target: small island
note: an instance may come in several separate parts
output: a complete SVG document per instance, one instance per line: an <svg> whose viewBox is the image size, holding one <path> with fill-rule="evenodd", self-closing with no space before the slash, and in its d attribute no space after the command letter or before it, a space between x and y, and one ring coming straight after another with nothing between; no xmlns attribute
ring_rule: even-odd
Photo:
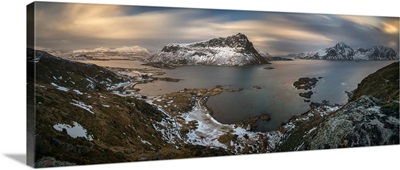
<svg viewBox="0 0 400 170"><path fill-rule="evenodd" d="M299 90L309 90L309 91L304 92L300 93L299 92L299 96L308 99L303 101L307 102L310 102L310 100L309 100L314 93L311 89L313 89L316 85L319 79L322 79L322 77L302 77L293 83L293 85L294 87Z"/></svg>

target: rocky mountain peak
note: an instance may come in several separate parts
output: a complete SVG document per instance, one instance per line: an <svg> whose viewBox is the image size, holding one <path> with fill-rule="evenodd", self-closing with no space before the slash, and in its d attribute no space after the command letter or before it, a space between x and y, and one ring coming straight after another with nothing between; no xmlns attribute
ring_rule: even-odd
<svg viewBox="0 0 400 170"><path fill-rule="evenodd" d="M339 42L335 46L326 49L326 54L325 58L328 59L334 59L340 57L338 58L349 60L352 58L350 57L354 55L354 50L349 46L343 42Z"/></svg>
<svg viewBox="0 0 400 170"><path fill-rule="evenodd" d="M351 47L347 45L347 44L343 42L341 42L337 43L334 47L337 49L346 48L351 48Z"/></svg>
<svg viewBox="0 0 400 170"><path fill-rule="evenodd" d="M238 33L238 34L226 37L227 38L222 37L216 38L211 39L207 41L197 42L189 44L186 44L187 46L192 47L221 47L240 48L245 48L247 49L254 48L252 43L248 40L247 36L241 33Z"/></svg>
<svg viewBox="0 0 400 170"><path fill-rule="evenodd" d="M251 46L251 47L253 46L251 42L248 39L246 35L239 33L238 34L230 36L227 37L226 40L225 39L227 45L231 47L247 47Z"/></svg>
<svg viewBox="0 0 400 170"><path fill-rule="evenodd" d="M213 65L236 66L262 64L269 63L266 59L260 55L246 35L241 33L237 33L237 34L226 37L213 38L209 40L203 41L184 44L172 43L169 44L164 47L163 48L160 53L155 54L147 60L150 63L160 63L172 65Z"/></svg>

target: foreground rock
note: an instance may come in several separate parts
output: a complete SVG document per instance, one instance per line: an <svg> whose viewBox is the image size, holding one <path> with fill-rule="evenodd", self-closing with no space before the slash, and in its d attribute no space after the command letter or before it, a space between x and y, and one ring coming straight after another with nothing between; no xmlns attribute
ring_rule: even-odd
<svg viewBox="0 0 400 170"><path fill-rule="evenodd" d="M324 122L318 128L312 137L304 141L303 147L298 148L307 150L314 149L323 149L347 147L370 146L386 145L399 143L399 103L393 102L386 103L381 100L368 96L363 96L355 101L349 103L333 114Z"/></svg>

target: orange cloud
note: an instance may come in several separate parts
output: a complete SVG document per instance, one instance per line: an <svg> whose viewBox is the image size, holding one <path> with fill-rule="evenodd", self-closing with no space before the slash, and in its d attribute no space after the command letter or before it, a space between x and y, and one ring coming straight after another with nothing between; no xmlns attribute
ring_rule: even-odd
<svg viewBox="0 0 400 170"><path fill-rule="evenodd" d="M398 34L399 30L399 21L398 19L386 20L388 21L382 20L382 18L381 17L367 16L339 16L342 18L351 21L360 25L366 26L379 28L383 30L385 32L391 34Z"/></svg>

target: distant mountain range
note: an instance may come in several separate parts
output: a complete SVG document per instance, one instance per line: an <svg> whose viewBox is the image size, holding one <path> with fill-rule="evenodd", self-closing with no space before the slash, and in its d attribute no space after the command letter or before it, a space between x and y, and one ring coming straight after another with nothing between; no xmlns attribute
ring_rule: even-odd
<svg viewBox="0 0 400 170"><path fill-rule="evenodd" d="M211 65L234 66L256 65L259 64L267 64L266 54L263 56L255 49L253 45L244 34L238 33L238 34L226 37L226 38L221 37L212 39L205 41L197 42L186 44L182 44L172 43L165 46L160 52L153 55L148 59L148 63L152 64L161 63L171 65Z"/></svg>
<svg viewBox="0 0 400 170"><path fill-rule="evenodd" d="M307 59L330 60L394 60L399 59L399 55L392 48L381 46L376 46L366 49L362 48L358 48L354 49L343 42L339 42L335 46L315 51L298 53L294 54L289 54L288 57L294 57L298 59Z"/></svg>
<svg viewBox="0 0 400 170"><path fill-rule="evenodd" d="M115 48L103 47L99 47L91 49L66 50L59 50L48 48L37 48L40 50L45 51L52 55L59 57L68 59L73 60L100 59L112 60L113 59L128 59L131 57L145 56L149 56L150 52L145 48L138 46L123 46L121 47Z"/></svg>
<svg viewBox="0 0 400 170"><path fill-rule="evenodd" d="M151 53L145 48L138 46L123 46L118 48L113 48L101 47L90 49L84 49L74 50L71 52L77 54L92 53L119 53L133 55L147 55Z"/></svg>
<svg viewBox="0 0 400 170"><path fill-rule="evenodd" d="M363 48L353 48L342 42L338 43L332 47L313 51L290 54L284 57L271 56L267 51L263 52L257 50L249 40L246 35L239 33L238 34L226 37L221 37L203 41L184 44L171 43L163 47L160 52L153 53L144 47L136 46L124 46L116 48L100 47L89 49L67 50L58 50L47 48L37 48L40 50L45 51L52 55L72 60L132 60L139 59L146 62L150 65L157 67L161 67L165 66L170 67L185 65L210 65L233 66L243 66L250 65L267 64L271 61L284 60L293 60L290 58L303 59L328 60L399 60L399 53L388 47L380 46L375 46L367 49Z"/></svg>

